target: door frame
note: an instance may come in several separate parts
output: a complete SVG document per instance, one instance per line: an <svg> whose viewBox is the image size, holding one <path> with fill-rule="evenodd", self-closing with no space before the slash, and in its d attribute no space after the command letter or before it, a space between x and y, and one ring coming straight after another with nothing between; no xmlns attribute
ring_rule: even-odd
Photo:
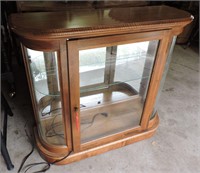
<svg viewBox="0 0 200 173"><path fill-rule="evenodd" d="M149 123L150 117L153 112L154 105L159 87L165 65L166 60L171 37L170 36L171 33L170 30L161 30L163 31L146 32L140 33L124 34L112 36L106 36L90 38L71 40L67 41L68 59L69 76L70 104L71 119L72 131L72 141L73 149L74 153L82 151L105 144L111 142L124 138L128 134L132 133L135 134L147 130ZM81 144L80 119L80 96L79 73L79 50L82 50L94 48L112 46L122 44L134 43L139 42L146 41L150 41L152 40L158 40L159 42L157 52L156 54L152 71L150 78L147 95L143 108L140 124L136 127L111 135L85 143Z"/></svg>

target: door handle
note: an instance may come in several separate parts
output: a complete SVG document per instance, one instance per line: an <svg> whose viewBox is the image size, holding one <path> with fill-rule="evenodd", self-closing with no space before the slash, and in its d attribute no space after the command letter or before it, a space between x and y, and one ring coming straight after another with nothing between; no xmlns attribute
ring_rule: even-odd
<svg viewBox="0 0 200 173"><path fill-rule="evenodd" d="M79 111L78 107L75 107L74 110L75 110L75 114L76 126L77 131L79 132L80 128L79 127L80 122L79 124Z"/></svg>

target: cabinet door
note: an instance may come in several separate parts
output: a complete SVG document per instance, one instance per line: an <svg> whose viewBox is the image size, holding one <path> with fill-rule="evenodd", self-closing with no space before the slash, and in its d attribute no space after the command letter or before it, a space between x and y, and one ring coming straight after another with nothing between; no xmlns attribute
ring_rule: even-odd
<svg viewBox="0 0 200 173"><path fill-rule="evenodd" d="M166 34L165 30L160 32L152 32L136 34L130 34L106 37L93 38L69 41L68 44L70 87L71 108L73 140L75 152L81 150L81 146L88 145L92 142L99 140L99 144L111 137L129 131L133 131L138 128L143 129L147 128L146 123L153 108L153 104L148 105L145 111L145 106L147 103L148 90L153 71L157 70L159 73L159 65L155 70L155 60L161 57L161 53L157 53L159 48L162 48L165 45L163 40ZM156 93L149 98L149 102L154 102ZM159 80L156 81L159 85ZM164 64L164 62L157 62ZM162 39L163 46L161 44Z"/></svg>

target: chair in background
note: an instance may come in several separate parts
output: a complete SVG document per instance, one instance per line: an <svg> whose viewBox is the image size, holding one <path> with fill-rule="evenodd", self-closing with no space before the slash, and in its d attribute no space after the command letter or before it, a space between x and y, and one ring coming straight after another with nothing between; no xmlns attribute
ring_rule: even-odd
<svg viewBox="0 0 200 173"><path fill-rule="evenodd" d="M7 123L8 115L11 116L13 116L13 114L2 92L1 94L1 119L3 123L3 129L1 129L1 152L7 166L8 171L9 170L11 170L15 167L14 166L11 161L6 145L7 137Z"/></svg>

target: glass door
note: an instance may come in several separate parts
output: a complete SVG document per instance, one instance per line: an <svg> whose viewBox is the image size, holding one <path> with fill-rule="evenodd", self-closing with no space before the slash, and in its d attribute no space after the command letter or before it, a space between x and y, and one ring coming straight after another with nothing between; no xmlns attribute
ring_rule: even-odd
<svg viewBox="0 0 200 173"><path fill-rule="evenodd" d="M68 43L69 57L69 67L70 89L72 126L74 146L75 152L80 150L82 145L88 144L97 140L103 140L107 138L129 130L133 130L141 126L143 119L147 120L147 115L143 115L150 81L157 55L158 48L163 37L164 32L150 32L148 33L132 34L85 39L69 41Z"/></svg>
<svg viewBox="0 0 200 173"><path fill-rule="evenodd" d="M136 43L116 45L105 47L82 50L79 51L79 72L80 94L80 123L81 143L83 143L103 137L113 134L138 126L140 122L149 81L157 49L158 43L157 39L152 41L148 41Z"/></svg>

